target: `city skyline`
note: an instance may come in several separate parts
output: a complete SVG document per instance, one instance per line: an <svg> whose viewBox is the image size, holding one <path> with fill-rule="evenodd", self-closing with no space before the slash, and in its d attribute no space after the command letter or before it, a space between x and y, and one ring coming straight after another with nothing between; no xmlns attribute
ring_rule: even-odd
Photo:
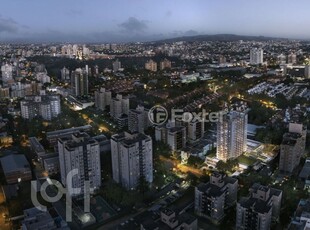
<svg viewBox="0 0 310 230"><path fill-rule="evenodd" d="M199 0L194 2L182 1L157 1L155 5L154 1L143 1L135 0L130 2L116 1L92 1L92 5L86 0L60 2L54 1L46 1L42 2L37 0L25 1L15 0L17 1L6 1L2 4L3 12L0 16L0 42L118 42L151 41L170 38L206 34L210 35L217 34L230 34L277 37L297 39L310 39L310 33L305 31L306 23L309 18L306 10L310 5L309 1L301 1L297 4L287 0L269 2L265 0L258 2L240 0L232 2L228 1L220 2Z"/></svg>
<svg viewBox="0 0 310 230"><path fill-rule="evenodd" d="M243 230L247 229L264 230L276 229L299 230L310 229L310 34L307 30L309 2L304 0L296 2L286 0L262 1L154 0L91 0L44 0L3 0L0 18L0 230L22 229L27 230L55 229L59 230L106 229L128 230L155 229L188 230L211 229Z"/></svg>

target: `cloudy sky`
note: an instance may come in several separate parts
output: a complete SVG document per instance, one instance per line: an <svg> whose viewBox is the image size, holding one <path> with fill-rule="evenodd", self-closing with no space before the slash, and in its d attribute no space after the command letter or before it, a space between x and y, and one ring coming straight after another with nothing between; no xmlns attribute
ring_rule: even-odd
<svg viewBox="0 0 310 230"><path fill-rule="evenodd" d="M0 23L0 41L37 41L47 42L51 41L70 42L111 42L134 41L146 41L188 35L230 33L244 35L259 35L281 37L310 39L310 0L304 0L187 0L1 0Z"/></svg>

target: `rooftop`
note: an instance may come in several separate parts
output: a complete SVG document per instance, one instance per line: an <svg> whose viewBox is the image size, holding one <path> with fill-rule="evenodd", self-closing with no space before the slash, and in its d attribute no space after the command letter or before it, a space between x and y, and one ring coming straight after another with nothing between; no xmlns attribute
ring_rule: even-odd
<svg viewBox="0 0 310 230"><path fill-rule="evenodd" d="M299 177L303 179L307 179L310 178L310 158L307 158L307 159L299 175Z"/></svg>
<svg viewBox="0 0 310 230"><path fill-rule="evenodd" d="M12 154L1 158L1 162L3 170L5 174L8 173L20 170L21 169L29 169L30 171L30 166L25 156L20 154Z"/></svg>

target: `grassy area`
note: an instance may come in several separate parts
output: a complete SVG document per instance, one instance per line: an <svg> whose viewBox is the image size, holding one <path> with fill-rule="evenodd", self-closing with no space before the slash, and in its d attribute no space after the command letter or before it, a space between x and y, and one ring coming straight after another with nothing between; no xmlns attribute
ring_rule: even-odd
<svg viewBox="0 0 310 230"><path fill-rule="evenodd" d="M243 164L248 166L253 165L256 161L256 160L250 157L244 156L246 155L242 155L237 158L237 159L240 164Z"/></svg>

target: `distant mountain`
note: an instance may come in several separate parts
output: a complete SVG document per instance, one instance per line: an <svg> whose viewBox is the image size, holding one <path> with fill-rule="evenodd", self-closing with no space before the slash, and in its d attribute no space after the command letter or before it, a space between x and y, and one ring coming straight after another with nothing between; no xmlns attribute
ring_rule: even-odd
<svg viewBox="0 0 310 230"><path fill-rule="evenodd" d="M285 38L278 38L259 36L247 36L243 35L225 34L217 34L215 35L201 35L189 36L185 36L167 39L155 41L157 43L168 43L182 41L192 42L197 41L236 41L240 40L249 41L259 41L278 40L289 40Z"/></svg>

